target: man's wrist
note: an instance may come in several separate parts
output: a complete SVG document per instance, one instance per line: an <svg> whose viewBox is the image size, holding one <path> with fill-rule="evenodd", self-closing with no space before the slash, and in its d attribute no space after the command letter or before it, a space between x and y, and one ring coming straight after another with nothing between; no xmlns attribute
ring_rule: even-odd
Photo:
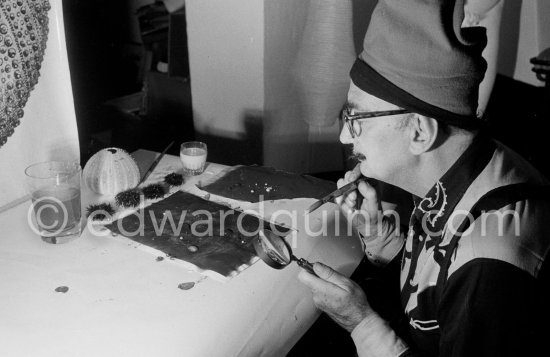
<svg viewBox="0 0 550 357"><path fill-rule="evenodd" d="M383 267L393 260L401 250L405 241L404 234L398 230L394 226L392 230L388 232L384 232L385 234L372 239L364 238L361 233L359 233L365 253L370 262L377 266Z"/></svg>
<svg viewBox="0 0 550 357"><path fill-rule="evenodd" d="M361 312L356 315L356 317L353 322L352 322L346 325L348 326L343 326L348 332L352 333L354 329L372 314L376 314L369 305L367 308L363 309Z"/></svg>
<svg viewBox="0 0 550 357"><path fill-rule="evenodd" d="M356 346L357 350L359 356L399 356L409 348L397 335L390 327L388 323L377 314L373 312L365 317L351 332L351 336Z"/></svg>
<svg viewBox="0 0 550 357"><path fill-rule="evenodd" d="M396 224L394 216L385 216L380 213L379 218L379 223L373 224L366 223L356 226L356 229L362 238L364 242L379 241L383 241L395 233L396 229Z"/></svg>

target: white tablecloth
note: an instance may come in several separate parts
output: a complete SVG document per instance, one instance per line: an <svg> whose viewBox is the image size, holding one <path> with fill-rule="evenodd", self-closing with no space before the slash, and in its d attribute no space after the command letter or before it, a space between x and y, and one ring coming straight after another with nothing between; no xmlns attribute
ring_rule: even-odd
<svg viewBox="0 0 550 357"><path fill-rule="evenodd" d="M174 260L156 261L157 254L141 249L128 239L94 236L86 229L78 239L63 245L46 244L27 225L27 213L31 202L27 202L0 214L1 237L0 242L0 356L239 356L284 356L319 315L312 303L310 291L295 278L300 269L295 263L283 270L275 270L259 261L228 282L221 283L185 269ZM313 261L322 261L349 276L363 255L358 239L351 237L309 238L305 235L303 221L299 221L295 254ZM153 183L170 171L180 170L178 157L166 156L148 180ZM266 216L275 209L287 207L303 210L313 201L308 199L278 201L266 205ZM151 162L155 154L140 150L136 155L142 167ZM204 175L213 175L223 167L211 163ZM192 281L198 283L190 290L179 290L178 284ZM183 190L199 190L193 187L198 177L185 183ZM98 198L86 192L83 204ZM54 290L61 285L70 289L65 294ZM332 211L336 206L326 204L325 209ZM321 216L322 208L314 214Z"/></svg>

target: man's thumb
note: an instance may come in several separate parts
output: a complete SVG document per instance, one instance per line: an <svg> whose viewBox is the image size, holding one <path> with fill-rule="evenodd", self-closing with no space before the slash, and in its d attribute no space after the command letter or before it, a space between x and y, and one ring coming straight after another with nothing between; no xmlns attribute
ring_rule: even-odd
<svg viewBox="0 0 550 357"><path fill-rule="evenodd" d="M320 278L328 282L332 283L336 285L340 285L340 283L342 280L342 275L328 266L322 263L316 262L313 266L314 271L317 275Z"/></svg>

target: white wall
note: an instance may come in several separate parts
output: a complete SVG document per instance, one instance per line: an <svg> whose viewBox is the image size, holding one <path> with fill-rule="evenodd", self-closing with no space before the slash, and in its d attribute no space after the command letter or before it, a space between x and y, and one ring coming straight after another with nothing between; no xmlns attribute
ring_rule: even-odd
<svg viewBox="0 0 550 357"><path fill-rule="evenodd" d="M247 111L264 112L264 63L264 34L263 1L253 0L186 0L187 26L191 80L191 87L195 129L200 133L238 139L245 133L244 118Z"/></svg>
<svg viewBox="0 0 550 357"><path fill-rule="evenodd" d="M356 56L353 34L353 0L348 0L282 0L265 2L265 70L266 124L264 138L264 159L267 164L293 171L306 172L338 171L344 168L342 146L339 142L339 124L337 119L340 109L345 101L349 84L349 70Z"/></svg>
<svg viewBox="0 0 550 357"><path fill-rule="evenodd" d="M243 0L188 0L186 4L192 95L195 127L198 133L236 139L245 137L244 122L248 112L263 119L263 138L256 138L263 142L263 164L297 172L319 172L343 169L343 154L338 138L339 131L337 119L338 112L345 100L349 81L348 71L356 55L353 41L351 17L351 0L334 1L330 0L279 0L275 1ZM310 40L317 41L312 46Z"/></svg>

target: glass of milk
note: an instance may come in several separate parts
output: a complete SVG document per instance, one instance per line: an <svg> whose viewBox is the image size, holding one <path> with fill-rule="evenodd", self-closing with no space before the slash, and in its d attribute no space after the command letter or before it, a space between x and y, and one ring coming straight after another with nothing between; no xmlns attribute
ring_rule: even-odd
<svg viewBox="0 0 550 357"><path fill-rule="evenodd" d="M80 189L81 175L81 167L77 162L55 161L49 161L33 164L25 169L26 182L30 192L32 202L27 215L29 225L34 232L41 236L42 240L48 243L56 244L65 243L72 240L80 235L82 225L81 218L81 193Z"/></svg>
<svg viewBox="0 0 550 357"><path fill-rule="evenodd" d="M196 141L181 143L180 152L180 158L182 162L183 166L183 174L186 176L190 176L199 175L203 173L206 165L207 151L207 146L205 143Z"/></svg>

